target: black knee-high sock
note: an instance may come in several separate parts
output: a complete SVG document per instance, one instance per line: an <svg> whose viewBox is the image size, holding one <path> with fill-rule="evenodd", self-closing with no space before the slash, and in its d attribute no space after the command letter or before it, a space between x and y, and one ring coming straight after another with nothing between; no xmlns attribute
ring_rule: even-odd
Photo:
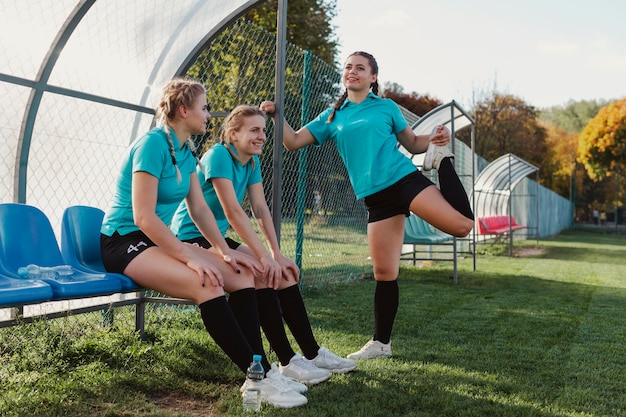
<svg viewBox="0 0 626 417"><path fill-rule="evenodd" d="M444 197L450 204L453 207L467 218L474 220L474 215L466 192L456 172L451 158L444 158L441 162L438 172L441 192Z"/></svg>
<svg viewBox="0 0 626 417"><path fill-rule="evenodd" d="M284 319L302 351L304 356L308 359L312 359L316 357L320 348L313 334L306 309L299 289L297 284L281 290L277 291Z"/></svg>
<svg viewBox="0 0 626 417"><path fill-rule="evenodd" d="M256 291L258 303L260 323L266 336L277 355L282 365L288 365L290 360L295 354L288 339L283 322L283 318L277 291L272 288L261 289Z"/></svg>
<svg viewBox="0 0 626 417"><path fill-rule="evenodd" d="M229 306L250 346L255 353L262 355L262 363L267 374L271 366L268 361L264 350L260 328L260 323L258 315L258 306L255 288L246 288L233 292L229 294L228 302Z"/></svg>
<svg viewBox="0 0 626 417"><path fill-rule="evenodd" d="M397 280L392 281L377 281L376 285L374 301L375 331L373 339L385 344L389 343L399 303L399 292Z"/></svg>
<svg viewBox="0 0 626 417"><path fill-rule="evenodd" d="M245 373L252 359L252 355L256 353L250 346L239 326L226 300L225 295L202 303L198 306L200 310L202 319L209 334L218 345L241 370Z"/></svg>

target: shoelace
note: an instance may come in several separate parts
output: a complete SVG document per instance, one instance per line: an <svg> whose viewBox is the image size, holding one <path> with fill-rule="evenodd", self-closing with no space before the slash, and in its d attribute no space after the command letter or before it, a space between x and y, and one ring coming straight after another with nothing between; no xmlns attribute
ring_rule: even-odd
<svg viewBox="0 0 626 417"><path fill-rule="evenodd" d="M266 379L271 385L275 387L281 392L285 392L291 390L291 389L284 380L284 376L281 374L275 374L279 376L278 378L272 377L266 378Z"/></svg>
<svg viewBox="0 0 626 417"><path fill-rule="evenodd" d="M333 353L326 349L321 349L318 353L327 363L332 364L338 364L341 362L339 357Z"/></svg>
<svg viewBox="0 0 626 417"><path fill-rule="evenodd" d="M303 357L303 358L297 360L298 366L300 366L302 368L306 368L309 370L313 370L317 369L317 367L309 361Z"/></svg>

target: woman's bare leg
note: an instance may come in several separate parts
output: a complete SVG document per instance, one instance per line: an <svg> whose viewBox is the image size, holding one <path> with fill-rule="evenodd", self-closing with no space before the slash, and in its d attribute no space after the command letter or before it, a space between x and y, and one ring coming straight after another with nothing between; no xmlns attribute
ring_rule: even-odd
<svg viewBox="0 0 626 417"><path fill-rule="evenodd" d="M399 304L399 290L397 281L399 270L400 257L404 234L405 215L398 215L387 219L368 224L368 239L376 284L374 299L374 334L372 339L385 345L389 345L392 331Z"/></svg>
<svg viewBox="0 0 626 417"><path fill-rule="evenodd" d="M464 237L468 235L474 226L474 221L462 214L449 204L436 186L433 185L428 187L418 194L412 201L410 205L410 211L438 229L442 231L457 237Z"/></svg>

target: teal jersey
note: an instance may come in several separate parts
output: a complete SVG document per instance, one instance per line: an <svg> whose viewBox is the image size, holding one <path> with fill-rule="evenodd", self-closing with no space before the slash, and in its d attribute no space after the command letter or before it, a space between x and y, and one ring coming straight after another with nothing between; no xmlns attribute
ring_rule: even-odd
<svg viewBox="0 0 626 417"><path fill-rule="evenodd" d="M228 179L232 182L239 204L243 202L248 187L253 184L262 182L260 164L258 156L254 155L252 159L243 165L231 155L226 147L227 145L237 155L236 149L228 144L217 144L208 150L201 159L201 165L197 167L197 171L205 198L215 217L221 233L225 236L230 225L214 189L211 179L216 178L223 178ZM178 208L172 222L171 229L181 240L187 240L202 236L197 228L189 215L185 202L183 201Z"/></svg>
<svg viewBox="0 0 626 417"><path fill-rule="evenodd" d="M139 230L134 221L132 206L132 175L136 172L146 172L158 178L158 190L156 208L156 214L168 226L176 209L189 192L190 184L190 176L195 170L196 160L186 142L181 148L178 141L172 129L172 140L175 147L175 158L182 177L180 183L177 178L176 170L171 157L170 148L165 131L160 127L155 127L130 145L123 159L117 181L114 196L106 212L100 232L111 237L115 231L122 235Z"/></svg>
<svg viewBox="0 0 626 417"><path fill-rule="evenodd" d="M336 113L332 122L326 122L332 110L329 108L305 126L314 137L318 146L329 140L334 142L348 172L357 199L361 199L389 187L410 173L415 172L416 168L410 160L399 150L396 135L408 126L397 104L393 100L381 98L371 93L362 103L356 104L346 100Z"/></svg>

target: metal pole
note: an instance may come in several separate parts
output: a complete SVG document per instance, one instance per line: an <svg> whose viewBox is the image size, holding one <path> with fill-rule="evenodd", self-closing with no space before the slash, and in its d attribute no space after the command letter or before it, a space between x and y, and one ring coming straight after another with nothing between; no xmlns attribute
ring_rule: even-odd
<svg viewBox="0 0 626 417"><path fill-rule="evenodd" d="M272 206L272 217L279 246L281 237L282 185L282 159L283 145L282 145L284 113L284 91L285 83L284 76L285 72L286 38L286 28L287 0L278 1L277 18L276 57L275 78L276 82L275 105L276 103L273 157Z"/></svg>
<svg viewBox="0 0 626 417"><path fill-rule="evenodd" d="M297 197L296 224L296 244L295 261L297 266L302 270L303 243L304 235L305 205L306 199L308 146L299 150L299 167L298 174ZM305 124L309 121L310 105L311 64L312 58L312 51L306 50L304 56L302 98L301 125ZM299 282L302 283L302 276Z"/></svg>

